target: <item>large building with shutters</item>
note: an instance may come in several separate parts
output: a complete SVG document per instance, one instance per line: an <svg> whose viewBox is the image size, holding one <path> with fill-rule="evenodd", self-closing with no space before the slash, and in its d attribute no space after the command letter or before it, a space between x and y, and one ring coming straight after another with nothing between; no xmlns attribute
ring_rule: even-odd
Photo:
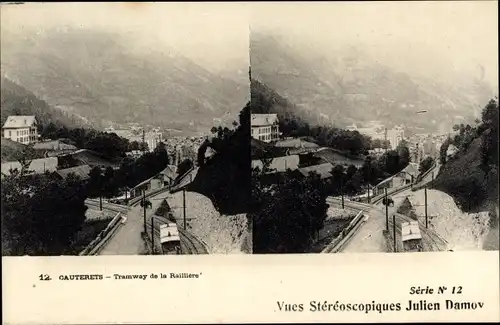
<svg viewBox="0 0 500 325"><path fill-rule="evenodd" d="M6 121L2 129L4 138L27 145L33 143L37 142L39 137L37 127L37 122L35 116L9 116Z"/></svg>
<svg viewBox="0 0 500 325"><path fill-rule="evenodd" d="M279 127L279 122L277 114L251 114L251 131L252 137L258 140L265 142L270 142L279 140L280 136Z"/></svg>

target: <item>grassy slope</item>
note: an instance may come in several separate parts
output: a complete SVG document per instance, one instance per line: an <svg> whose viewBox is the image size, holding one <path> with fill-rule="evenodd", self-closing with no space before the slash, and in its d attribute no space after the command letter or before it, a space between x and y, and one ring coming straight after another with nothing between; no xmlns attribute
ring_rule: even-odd
<svg viewBox="0 0 500 325"><path fill-rule="evenodd" d="M465 153L450 161L441 167L439 174L429 187L431 187L444 192L453 197L458 206L465 212L475 212L493 209L495 205L498 205L498 185L497 180L492 177L487 175L480 165L480 151L481 139L476 139L470 146Z"/></svg>
<svg viewBox="0 0 500 325"><path fill-rule="evenodd" d="M5 138L1 138L1 162L3 163L5 162L16 161L25 147L25 145ZM43 158L43 150L37 150L35 158Z"/></svg>
<svg viewBox="0 0 500 325"><path fill-rule="evenodd" d="M23 87L6 78L2 77L0 82L1 86L0 98L1 114L1 121L2 125L10 115L35 115L38 122L42 125L46 125L50 122L66 125L67 127L80 126L77 121L50 106L46 101L40 99L30 91Z"/></svg>

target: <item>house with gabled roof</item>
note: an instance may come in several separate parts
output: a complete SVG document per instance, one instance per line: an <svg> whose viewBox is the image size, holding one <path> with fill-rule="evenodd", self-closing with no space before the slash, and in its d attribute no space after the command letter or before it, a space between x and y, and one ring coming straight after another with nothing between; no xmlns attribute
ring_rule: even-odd
<svg viewBox="0 0 500 325"><path fill-rule="evenodd" d="M280 135L279 128L279 122L277 114L251 114L251 133L252 137L256 139L264 142L268 142L275 141L279 140Z"/></svg>
<svg viewBox="0 0 500 325"><path fill-rule="evenodd" d="M15 116L9 116L4 124L2 128L4 138L27 145L28 144L37 142L39 138L37 127L37 121L35 116L21 116L17 115Z"/></svg>

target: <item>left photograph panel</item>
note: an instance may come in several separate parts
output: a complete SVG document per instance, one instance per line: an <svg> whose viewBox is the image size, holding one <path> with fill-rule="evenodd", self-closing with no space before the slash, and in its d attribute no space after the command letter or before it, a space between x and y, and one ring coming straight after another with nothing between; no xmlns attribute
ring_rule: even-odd
<svg viewBox="0 0 500 325"><path fill-rule="evenodd" d="M238 254L252 254L252 223L246 218L251 186L250 129L249 26L246 11L239 4L119 3L47 3L43 4L2 4L1 37L1 190L2 252L3 256Z"/></svg>

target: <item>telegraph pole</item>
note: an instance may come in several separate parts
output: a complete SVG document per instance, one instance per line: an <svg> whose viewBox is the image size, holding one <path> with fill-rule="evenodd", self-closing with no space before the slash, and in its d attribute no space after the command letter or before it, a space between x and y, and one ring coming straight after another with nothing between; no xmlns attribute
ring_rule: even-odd
<svg viewBox="0 0 500 325"><path fill-rule="evenodd" d="M155 220L154 216L152 216L151 221L151 234L152 250L152 255L156 254L155 253L154 235L154 218Z"/></svg>
<svg viewBox="0 0 500 325"><path fill-rule="evenodd" d="M102 211L102 195L101 193L99 197L100 201L100 211Z"/></svg>
<svg viewBox="0 0 500 325"><path fill-rule="evenodd" d="M427 229L428 227L428 219L427 202L427 186L424 187L425 204L425 225Z"/></svg>
<svg viewBox="0 0 500 325"><path fill-rule="evenodd" d="M144 233L147 234L146 223L146 203L145 190L143 190L143 210L144 226Z"/></svg>
<svg viewBox="0 0 500 325"><path fill-rule="evenodd" d="M396 226L395 215L393 215L393 234L394 248L394 252L397 252L396 239Z"/></svg>
<svg viewBox="0 0 500 325"><path fill-rule="evenodd" d="M184 230L186 230L186 202L185 193L185 189L183 189L183 220Z"/></svg>
<svg viewBox="0 0 500 325"><path fill-rule="evenodd" d="M387 128L385 128L384 133L384 149L386 155L387 153ZM387 155L386 158L387 160Z"/></svg>
<svg viewBox="0 0 500 325"><path fill-rule="evenodd" d="M343 181L341 177L341 191L342 205L342 209L344 209L344 196Z"/></svg>
<svg viewBox="0 0 500 325"><path fill-rule="evenodd" d="M387 192L387 188L384 188L385 192L385 200L386 210L385 208L386 212L386 228L387 232L389 230L388 219L388 205Z"/></svg>
<svg viewBox="0 0 500 325"><path fill-rule="evenodd" d="M369 159L368 170L368 198L367 196L368 200L368 203L370 203L370 187L371 171L371 159Z"/></svg>
<svg viewBox="0 0 500 325"><path fill-rule="evenodd" d="M142 145L143 156L145 153L145 130L143 126L142 139L143 147Z"/></svg>

